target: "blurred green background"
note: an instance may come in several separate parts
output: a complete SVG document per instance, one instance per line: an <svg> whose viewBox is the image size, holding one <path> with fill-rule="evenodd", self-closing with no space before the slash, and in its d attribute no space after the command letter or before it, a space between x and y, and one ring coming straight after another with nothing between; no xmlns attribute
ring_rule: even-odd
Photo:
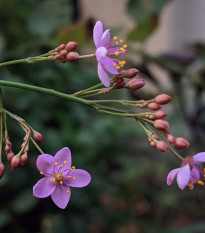
<svg viewBox="0 0 205 233"><path fill-rule="evenodd" d="M205 233L205 191L203 187L197 187L192 191L186 190L180 191L175 182L170 188L166 184L166 176L170 170L180 165L176 159L169 153L162 153L150 147L144 133L134 120L101 115L86 106L53 97L14 88L2 87L5 108L25 119L35 129L44 135L45 141L42 146L42 150L53 155L61 148L67 146L71 149L73 158L73 165L86 170L91 174L92 178L90 185L82 189L73 188L70 202L65 210L61 210L53 204L51 198L39 199L32 196L32 187L41 178L35 164L38 152L32 145L29 152L29 160L25 166L12 171L4 156L6 167L6 172L0 183L0 233L142 233ZM204 150L205 123L204 86L204 43L196 43L192 44L192 55L187 57L186 54L161 54L155 57L143 50L143 43L153 32L158 26L160 14L163 8L169 1L164 0L147 1L145 6L142 1L128 0L125 6L125 10L135 23L135 28L127 33L127 43L141 43L140 49L130 50L130 56L137 55L140 59L136 61L127 57L127 68L135 67L141 70L147 82L152 84L150 89L145 89L136 93L120 90L112 94L112 98L128 98L132 99L149 98L163 92L163 87L150 69L150 63L155 64L168 74L169 80L172 84L168 91L174 98L173 103L166 109L169 114L168 119L171 124L171 131L177 136L183 136L192 141L191 149L182 152L184 156L191 155ZM64 42L75 39L79 44L79 52L94 51L94 47L92 39L92 29L95 22L100 19L90 17L86 20L82 20L80 2L76 0L19 0L0 0L0 62L23 58L44 53ZM19 64L0 69L0 79L31 84L54 89L66 93L71 93L98 83L96 63L93 59L72 64L59 64L52 62L45 62L33 64ZM24 135L19 126L13 121L8 119L9 134L16 153L21 144ZM199 64L195 70L191 66L196 59ZM152 94L152 86L157 90ZM120 29L114 28L115 32Z"/></svg>

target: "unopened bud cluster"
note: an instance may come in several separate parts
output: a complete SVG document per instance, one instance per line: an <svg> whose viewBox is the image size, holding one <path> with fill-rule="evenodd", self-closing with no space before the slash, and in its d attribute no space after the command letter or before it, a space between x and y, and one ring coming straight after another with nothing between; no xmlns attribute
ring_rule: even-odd
<svg viewBox="0 0 205 233"><path fill-rule="evenodd" d="M66 44L62 44L56 48L52 54L52 55L56 57L56 60L62 63L71 62L77 61L79 57L79 53L75 52L74 50L77 48L78 44L78 43L74 41L70 41Z"/></svg>

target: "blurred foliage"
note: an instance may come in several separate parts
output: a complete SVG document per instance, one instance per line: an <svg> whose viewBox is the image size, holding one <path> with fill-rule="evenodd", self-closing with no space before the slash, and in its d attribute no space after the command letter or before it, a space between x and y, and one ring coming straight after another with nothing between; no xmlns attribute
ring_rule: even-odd
<svg viewBox="0 0 205 233"><path fill-rule="evenodd" d="M8 233L99 233L160 233L204 233L205 204L203 188L198 188L191 192L186 190L182 192L175 185L166 188L166 176L170 170L177 166L176 160L149 147L144 134L135 121L100 115L90 108L60 99L24 90L3 87L4 104L6 109L21 116L45 137L45 142L42 146L42 150L53 155L61 148L67 146L71 149L73 157L73 164L90 172L92 177L92 182L88 187L81 189L73 189L70 202L66 210L60 210L52 202L51 198L39 199L32 196L32 186L40 179L40 175L35 167L36 158L38 154L35 148L31 147L28 162L25 167L12 171L6 163L6 172L0 183L0 231ZM78 42L88 41L90 36L84 23L72 23L73 1L57 0L59 1L49 0L45 1L35 0L26 1L2 0L0 4L0 57L1 61L9 60L44 53L61 43L64 38L69 38L72 28L78 28L76 34ZM94 84L98 82L95 61L83 61L76 64L56 64L49 62L38 64L20 64L0 69L1 79L27 83L54 89L67 93L71 93ZM139 19L138 25L145 23L151 12L157 15L167 1L153 1L152 8L146 8L145 2L152 1L130 1L128 6ZM170 129L183 136L182 132L189 132L186 127L181 109L176 103L175 109L171 109L169 119L171 123L175 123L178 127ZM16 152L21 144L24 135L20 128L13 120L8 119L9 133ZM178 72L181 68L176 61L167 61L157 58L167 64L164 68L170 72L169 67L175 67ZM117 98L130 95L129 93L119 91L112 95ZM144 58L144 66L153 61L152 57L140 55Z"/></svg>

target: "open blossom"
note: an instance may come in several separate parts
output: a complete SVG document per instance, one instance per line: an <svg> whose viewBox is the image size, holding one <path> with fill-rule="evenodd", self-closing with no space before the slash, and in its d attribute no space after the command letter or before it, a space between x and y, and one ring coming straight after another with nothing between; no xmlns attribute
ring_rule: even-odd
<svg viewBox="0 0 205 233"><path fill-rule="evenodd" d="M200 163L204 163L205 161L205 152L200 152L202 153L199 153L194 156L187 156L182 163L180 168L177 168L169 172L167 179L167 184L170 186L176 177L179 188L182 190L187 186L191 189L190 190L194 189L194 184L199 183L197 184L204 185L204 181L200 180L200 176L201 174L204 178L205 176L205 170L198 166Z"/></svg>
<svg viewBox="0 0 205 233"><path fill-rule="evenodd" d="M53 202L60 208L64 209L67 205L69 201L71 193L69 186L74 187L80 188L86 186L90 183L91 178L90 174L86 171L81 169L75 169L75 167L71 165L71 154L69 148L64 148L58 151L54 157L48 154L42 154L38 156L36 164L40 174L44 175L45 177L39 180L33 188L33 196L40 198L45 198L51 195Z"/></svg>
<svg viewBox="0 0 205 233"><path fill-rule="evenodd" d="M100 79L103 84L107 87L110 85L110 79L107 73L108 72L115 75L119 73L118 70L119 68L124 66L126 62L125 61L121 61L115 58L111 58L110 56L113 55L117 56L121 53L128 52L128 50L126 50L127 46L126 44L125 44L121 46L119 45L123 43L123 40L117 41L118 38L115 36L111 41L110 36L110 29L108 29L103 32L103 26L102 22L98 21L97 21L94 27L93 34L94 42L97 49L95 54L98 62L98 74Z"/></svg>

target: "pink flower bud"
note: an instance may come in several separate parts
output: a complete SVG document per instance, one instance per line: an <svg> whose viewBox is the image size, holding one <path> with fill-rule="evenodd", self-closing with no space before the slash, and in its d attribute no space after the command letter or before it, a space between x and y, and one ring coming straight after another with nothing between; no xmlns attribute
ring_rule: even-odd
<svg viewBox="0 0 205 233"><path fill-rule="evenodd" d="M151 141L150 144L151 147L155 147L156 145L157 144L153 141Z"/></svg>
<svg viewBox="0 0 205 233"><path fill-rule="evenodd" d="M142 108L146 108L148 105L148 103L146 102L143 103L139 106Z"/></svg>
<svg viewBox="0 0 205 233"><path fill-rule="evenodd" d="M5 148L5 152L8 153L10 152L10 146L6 145Z"/></svg>
<svg viewBox="0 0 205 233"><path fill-rule="evenodd" d="M5 167L3 163L1 161L0 166L0 180L2 178L5 170Z"/></svg>
<svg viewBox="0 0 205 233"><path fill-rule="evenodd" d="M162 119L166 117L167 116L165 112L161 110L160 110L156 112L155 111L155 115L157 119Z"/></svg>
<svg viewBox="0 0 205 233"><path fill-rule="evenodd" d="M21 157L20 161L20 165L23 166L24 166L28 159L28 157L27 153L24 153Z"/></svg>
<svg viewBox="0 0 205 233"><path fill-rule="evenodd" d="M15 169L19 167L20 165L21 160L18 156L14 156L12 159L10 164L11 164L12 169Z"/></svg>
<svg viewBox="0 0 205 233"><path fill-rule="evenodd" d="M175 141L175 137L173 135L169 134L167 136L167 141L171 144L173 144Z"/></svg>
<svg viewBox="0 0 205 233"><path fill-rule="evenodd" d="M159 141L156 146L157 149L162 152L167 152L168 150L168 145L163 141Z"/></svg>
<svg viewBox="0 0 205 233"><path fill-rule="evenodd" d="M190 144L187 140L181 137L179 137L175 139L175 144L174 145L175 149L178 149L179 150L188 148Z"/></svg>
<svg viewBox="0 0 205 233"><path fill-rule="evenodd" d="M148 118L151 120L155 120L157 118L153 115L149 115Z"/></svg>
<svg viewBox="0 0 205 233"><path fill-rule="evenodd" d="M76 52L69 52L66 57L67 61L72 62L74 62L78 60L79 58L79 54Z"/></svg>
<svg viewBox="0 0 205 233"><path fill-rule="evenodd" d="M78 45L78 43L74 41L69 41L66 45L66 47L65 48L70 51L72 51L76 49Z"/></svg>
<svg viewBox="0 0 205 233"><path fill-rule="evenodd" d="M118 82L120 81L115 82L114 85L114 89L120 89L125 87L125 83L123 79L122 81Z"/></svg>
<svg viewBox="0 0 205 233"><path fill-rule="evenodd" d="M60 57L66 57L67 53L68 53L67 50L61 50L60 53Z"/></svg>
<svg viewBox="0 0 205 233"><path fill-rule="evenodd" d="M107 94L111 92L111 89L110 88L106 88L103 92L105 94Z"/></svg>
<svg viewBox="0 0 205 233"><path fill-rule="evenodd" d="M67 61L67 59L60 59L61 64L62 63L66 63Z"/></svg>
<svg viewBox="0 0 205 233"><path fill-rule="evenodd" d="M58 50L62 50L67 46L64 44L62 44L58 46Z"/></svg>
<svg viewBox="0 0 205 233"><path fill-rule="evenodd" d="M130 80L125 86L125 88L129 89L133 91L135 91L141 88L146 84L144 80L142 79L138 79L137 78Z"/></svg>
<svg viewBox="0 0 205 233"><path fill-rule="evenodd" d="M33 137L35 141L39 143L43 143L44 142L44 138L42 134L36 131L34 131Z"/></svg>
<svg viewBox="0 0 205 233"><path fill-rule="evenodd" d="M160 119L158 119L154 121L154 127L159 130L165 130L169 129L169 123L167 121Z"/></svg>
<svg viewBox="0 0 205 233"><path fill-rule="evenodd" d="M172 99L169 95L165 94L161 94L156 97L155 98L155 102L161 105L163 105L169 103L171 100L172 102Z"/></svg>
<svg viewBox="0 0 205 233"><path fill-rule="evenodd" d="M162 107L160 105L154 102L153 103L149 103L148 106L149 109L154 111L157 110L158 110Z"/></svg>
<svg viewBox="0 0 205 233"><path fill-rule="evenodd" d="M136 76L139 72L140 71L134 68L132 68L128 70L123 70L119 73L120 77L121 75L125 77L125 78L129 78L130 79Z"/></svg>
<svg viewBox="0 0 205 233"><path fill-rule="evenodd" d="M7 154L7 159L9 163L10 163L12 159L15 155L12 151Z"/></svg>

